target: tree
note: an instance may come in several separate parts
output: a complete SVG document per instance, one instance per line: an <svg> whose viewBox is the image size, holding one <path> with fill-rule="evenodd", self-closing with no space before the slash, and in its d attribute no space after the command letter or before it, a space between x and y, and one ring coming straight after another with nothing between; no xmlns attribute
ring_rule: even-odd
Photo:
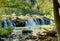
<svg viewBox="0 0 60 41"><path fill-rule="evenodd" d="M46 15L50 14L50 16L53 8L52 1L53 0L2 0L4 1L0 0L0 7L3 7L1 8L0 9L0 14L6 14L4 13L9 14L10 14L14 12L18 15L22 15L21 14L23 15L26 15L27 13L34 14ZM41 6L41 4L42 4L42 5ZM4 9L3 10L3 8L4 8ZM1 11L1 9L2 9L2 10ZM23 14L23 13L24 13L25 14Z"/></svg>
<svg viewBox="0 0 60 41"><path fill-rule="evenodd" d="M54 15L56 26L58 34L58 41L60 41L60 18L59 11L60 5L59 7L60 3L59 5L58 0L53 0L54 10Z"/></svg>
<svg viewBox="0 0 60 41"><path fill-rule="evenodd" d="M38 14L39 12L40 16L42 13L42 15L46 15L50 14L50 16L53 11L53 5L52 0L36 0L36 2L34 6L33 8L32 6L33 10L36 10Z"/></svg>
<svg viewBox="0 0 60 41"><path fill-rule="evenodd" d="M18 14L18 15L23 13L23 10L25 12L29 11L30 7L30 5L28 3L21 0L3 0L5 1L0 0L0 15L3 14L10 14L14 13ZM3 10L3 8L4 8L4 9Z"/></svg>

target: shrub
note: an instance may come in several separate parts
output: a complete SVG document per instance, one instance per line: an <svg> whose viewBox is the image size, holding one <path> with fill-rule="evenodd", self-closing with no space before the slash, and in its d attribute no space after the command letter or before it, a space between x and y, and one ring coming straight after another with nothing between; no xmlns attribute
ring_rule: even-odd
<svg viewBox="0 0 60 41"><path fill-rule="evenodd" d="M9 34L8 30L4 29L5 28L0 28L0 36L5 36Z"/></svg>
<svg viewBox="0 0 60 41"><path fill-rule="evenodd" d="M12 32L14 28L12 27L8 27L4 29L8 30L9 34L10 33Z"/></svg>
<svg viewBox="0 0 60 41"><path fill-rule="evenodd" d="M7 36L10 34L12 34L10 33L14 30L13 29L12 27L8 27L6 28L0 28L0 36L4 36L2 37Z"/></svg>

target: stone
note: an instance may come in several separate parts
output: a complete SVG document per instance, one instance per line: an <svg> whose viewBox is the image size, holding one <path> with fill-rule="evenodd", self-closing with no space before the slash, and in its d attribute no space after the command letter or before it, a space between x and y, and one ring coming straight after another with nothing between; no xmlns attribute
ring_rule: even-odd
<svg viewBox="0 0 60 41"><path fill-rule="evenodd" d="M24 27L25 25L25 20L24 19L16 18L14 21L14 22L16 25L16 27Z"/></svg>

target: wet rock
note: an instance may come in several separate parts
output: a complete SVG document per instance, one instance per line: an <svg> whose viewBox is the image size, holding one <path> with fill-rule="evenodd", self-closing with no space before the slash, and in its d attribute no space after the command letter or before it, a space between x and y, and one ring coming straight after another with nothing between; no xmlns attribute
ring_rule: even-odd
<svg viewBox="0 0 60 41"><path fill-rule="evenodd" d="M50 23L50 19L46 17L43 17L44 23L47 25L51 24Z"/></svg>
<svg viewBox="0 0 60 41"><path fill-rule="evenodd" d="M21 27L25 26L25 20L24 19L16 18L14 21L14 22L16 26L17 27Z"/></svg>
<svg viewBox="0 0 60 41"><path fill-rule="evenodd" d="M38 32L37 35L38 39L42 39L43 40L47 38L46 36L47 34L46 33L42 33Z"/></svg>
<svg viewBox="0 0 60 41"><path fill-rule="evenodd" d="M47 34L47 36L53 37L57 37L56 34L58 33L55 31L48 31Z"/></svg>
<svg viewBox="0 0 60 41"><path fill-rule="evenodd" d="M23 29L22 34L31 34L32 32L32 30L24 30Z"/></svg>

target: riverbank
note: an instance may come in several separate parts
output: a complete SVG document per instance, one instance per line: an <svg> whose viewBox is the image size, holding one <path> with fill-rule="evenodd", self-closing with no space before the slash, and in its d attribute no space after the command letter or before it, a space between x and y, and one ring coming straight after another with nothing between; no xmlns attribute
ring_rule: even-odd
<svg viewBox="0 0 60 41"><path fill-rule="evenodd" d="M53 41L51 40L56 41L57 40L57 36L55 36L56 34L56 30L54 28L53 30L51 26L51 29L50 26L46 27L48 26L42 27L41 25L39 29L39 27L35 28L37 27L34 28L34 27L31 29L29 27L29 29L26 27L15 27L12 33L10 33L12 34L8 36L10 37L3 39L6 41L38 41L36 40L41 41L51 41L49 40ZM23 30L30 30L34 31L31 33L22 33ZM51 35L53 36L50 36Z"/></svg>

